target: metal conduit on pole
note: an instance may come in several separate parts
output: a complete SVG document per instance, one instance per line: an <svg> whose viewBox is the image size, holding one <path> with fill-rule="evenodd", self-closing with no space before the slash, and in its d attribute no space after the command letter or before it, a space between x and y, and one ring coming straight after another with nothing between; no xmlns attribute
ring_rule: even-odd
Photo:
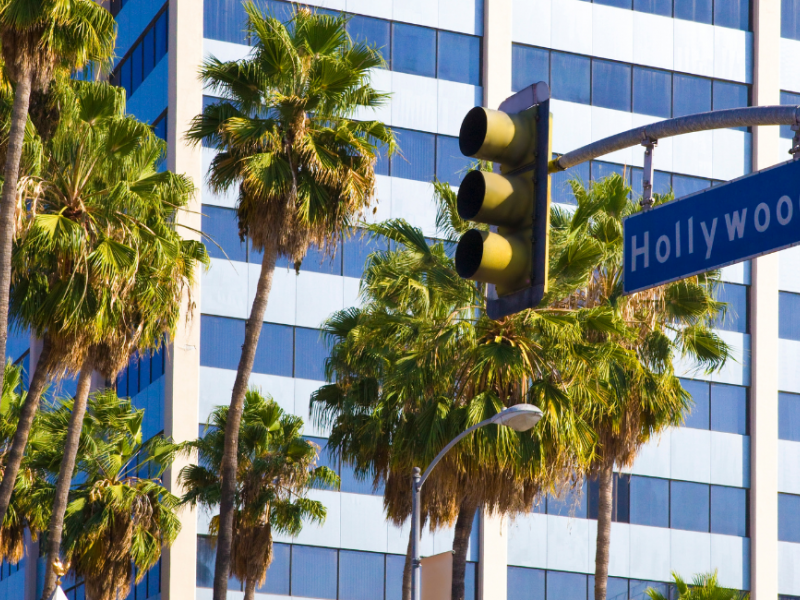
<svg viewBox="0 0 800 600"><path fill-rule="evenodd" d="M567 153L549 163L549 173L557 172L612 152L674 136L708 130L738 127L770 125L790 125L800 128L800 106L760 106L707 112L661 121L624 132L597 141Z"/></svg>

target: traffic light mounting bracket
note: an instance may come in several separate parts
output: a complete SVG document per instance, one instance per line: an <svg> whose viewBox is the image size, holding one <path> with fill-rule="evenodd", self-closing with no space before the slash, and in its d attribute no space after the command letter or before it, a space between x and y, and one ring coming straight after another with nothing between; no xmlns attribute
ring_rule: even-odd
<svg viewBox="0 0 800 600"><path fill-rule="evenodd" d="M531 277L530 285L519 291L498 297L494 284L488 284L487 295L487 315L493 319L498 319L539 305L547 290L549 251L550 202L550 182L548 174L548 166L552 152L550 140L551 119L549 106L550 92L548 85L542 81L529 86L509 97L500 105L499 110L511 114L522 112L534 106L538 106L537 112L536 145L537 150L534 163L521 168L515 172L534 170L534 208L536 217L531 242L532 246ZM490 231L497 232L497 226L492 226Z"/></svg>

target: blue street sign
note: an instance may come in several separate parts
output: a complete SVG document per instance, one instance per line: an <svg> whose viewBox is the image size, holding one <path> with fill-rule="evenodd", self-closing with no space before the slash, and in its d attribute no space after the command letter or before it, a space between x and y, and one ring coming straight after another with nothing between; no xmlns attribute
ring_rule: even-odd
<svg viewBox="0 0 800 600"><path fill-rule="evenodd" d="M800 160L786 163L688 196L627 217L624 221L624 292L630 293L646 289L800 244Z"/></svg>

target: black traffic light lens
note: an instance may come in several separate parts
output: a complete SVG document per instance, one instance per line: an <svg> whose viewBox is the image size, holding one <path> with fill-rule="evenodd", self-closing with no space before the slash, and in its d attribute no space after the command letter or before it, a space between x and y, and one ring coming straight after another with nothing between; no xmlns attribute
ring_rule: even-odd
<svg viewBox="0 0 800 600"><path fill-rule="evenodd" d="M481 171L470 171L464 178L459 187L457 198L457 210L460 217L466 220L474 220L482 207L486 191L486 184L484 176Z"/></svg>
<svg viewBox="0 0 800 600"><path fill-rule="evenodd" d="M459 135L459 148L463 155L471 157L478 153L484 142L486 137L488 125L487 112L481 107L475 107L468 112L462 123Z"/></svg>
<svg viewBox="0 0 800 600"><path fill-rule="evenodd" d="M478 270L481 264L483 256L483 237L480 231L471 228L460 240L457 246L455 260L457 273L461 278L468 279L472 277Z"/></svg>

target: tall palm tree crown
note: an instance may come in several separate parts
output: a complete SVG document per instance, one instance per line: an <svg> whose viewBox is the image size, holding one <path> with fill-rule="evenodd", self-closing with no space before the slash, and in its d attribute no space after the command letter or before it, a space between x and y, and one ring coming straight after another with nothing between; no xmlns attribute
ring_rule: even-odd
<svg viewBox="0 0 800 600"><path fill-rule="evenodd" d="M159 435L146 441L142 439L143 410L136 410L129 399L119 397L111 390L91 394L84 417L76 466L76 479L72 486L63 535L64 553L76 576L85 578L87 600L113 600L126 597L132 582L132 566L137 568L137 582L160 559L163 548L171 546L180 531L180 521L177 515L178 499L165 488L161 479L182 447ZM33 445L30 450L32 464L50 473L47 480L40 482L36 493L43 502L53 496L52 480L57 476L67 437L66 433L74 402L68 400L41 415L41 428L50 443Z"/></svg>
<svg viewBox="0 0 800 600"><path fill-rule="evenodd" d="M326 510L322 503L308 498L308 490L317 485L338 487L338 477L328 467L316 466L318 447L301 437L303 424L300 418L284 412L273 399L264 397L256 390L250 390L246 395L240 438L231 573L245 583L245 600L252 600L257 587L264 584L272 560L273 532L296 536L301 531L304 521L321 523L325 520ZM186 446L198 452L199 463L183 467L179 479L187 490L181 502L194 506L199 504L210 510L215 509L221 494L220 471L225 441L225 432L229 410L227 406L219 406L211 414L205 436ZM212 535L219 531L219 516L214 516L210 525Z"/></svg>
<svg viewBox="0 0 800 600"><path fill-rule="evenodd" d="M630 467L642 446L668 427L679 425L689 405L689 398L676 375L674 360L684 360L709 373L723 367L731 350L713 330L715 318L724 313L725 305L714 299L714 288L718 280L717 273L704 274L627 296L622 291L623 257L622 218L640 210L623 178L615 174L588 187L577 181L570 182L577 201L575 211L555 210L552 217L551 258L556 276L551 283L550 301L569 309L604 308L610 312L617 328L586 333L584 339L587 344L616 345L617 352L591 365L592 381L605 392L599 402L587 402L583 417L598 437L596 451L587 469L587 475L598 477L600 490L599 502L595 600L605 600L608 570L613 477L613 467ZM672 194L655 198L657 203L671 201ZM577 290L568 294L562 292L576 286Z"/></svg>
<svg viewBox="0 0 800 600"><path fill-rule="evenodd" d="M286 24L261 13L253 2L245 3L253 49L246 59L226 63L210 58L201 69L205 85L224 98L196 118L187 136L197 142L203 141L219 150L209 169L209 185L218 192L238 185L239 193L237 212L241 237L250 236L254 250L263 252L261 268L232 394L223 461L220 519L213 600L225 600L231 559L238 436L243 406L278 256L284 256L299 264L311 243L327 250L374 199L377 144L385 145L389 154L396 148L392 133L379 121L355 121L356 112L378 108L387 98L370 85L371 70L385 65L378 49L352 41L346 31L346 18L316 14L307 9L297 10Z"/></svg>

